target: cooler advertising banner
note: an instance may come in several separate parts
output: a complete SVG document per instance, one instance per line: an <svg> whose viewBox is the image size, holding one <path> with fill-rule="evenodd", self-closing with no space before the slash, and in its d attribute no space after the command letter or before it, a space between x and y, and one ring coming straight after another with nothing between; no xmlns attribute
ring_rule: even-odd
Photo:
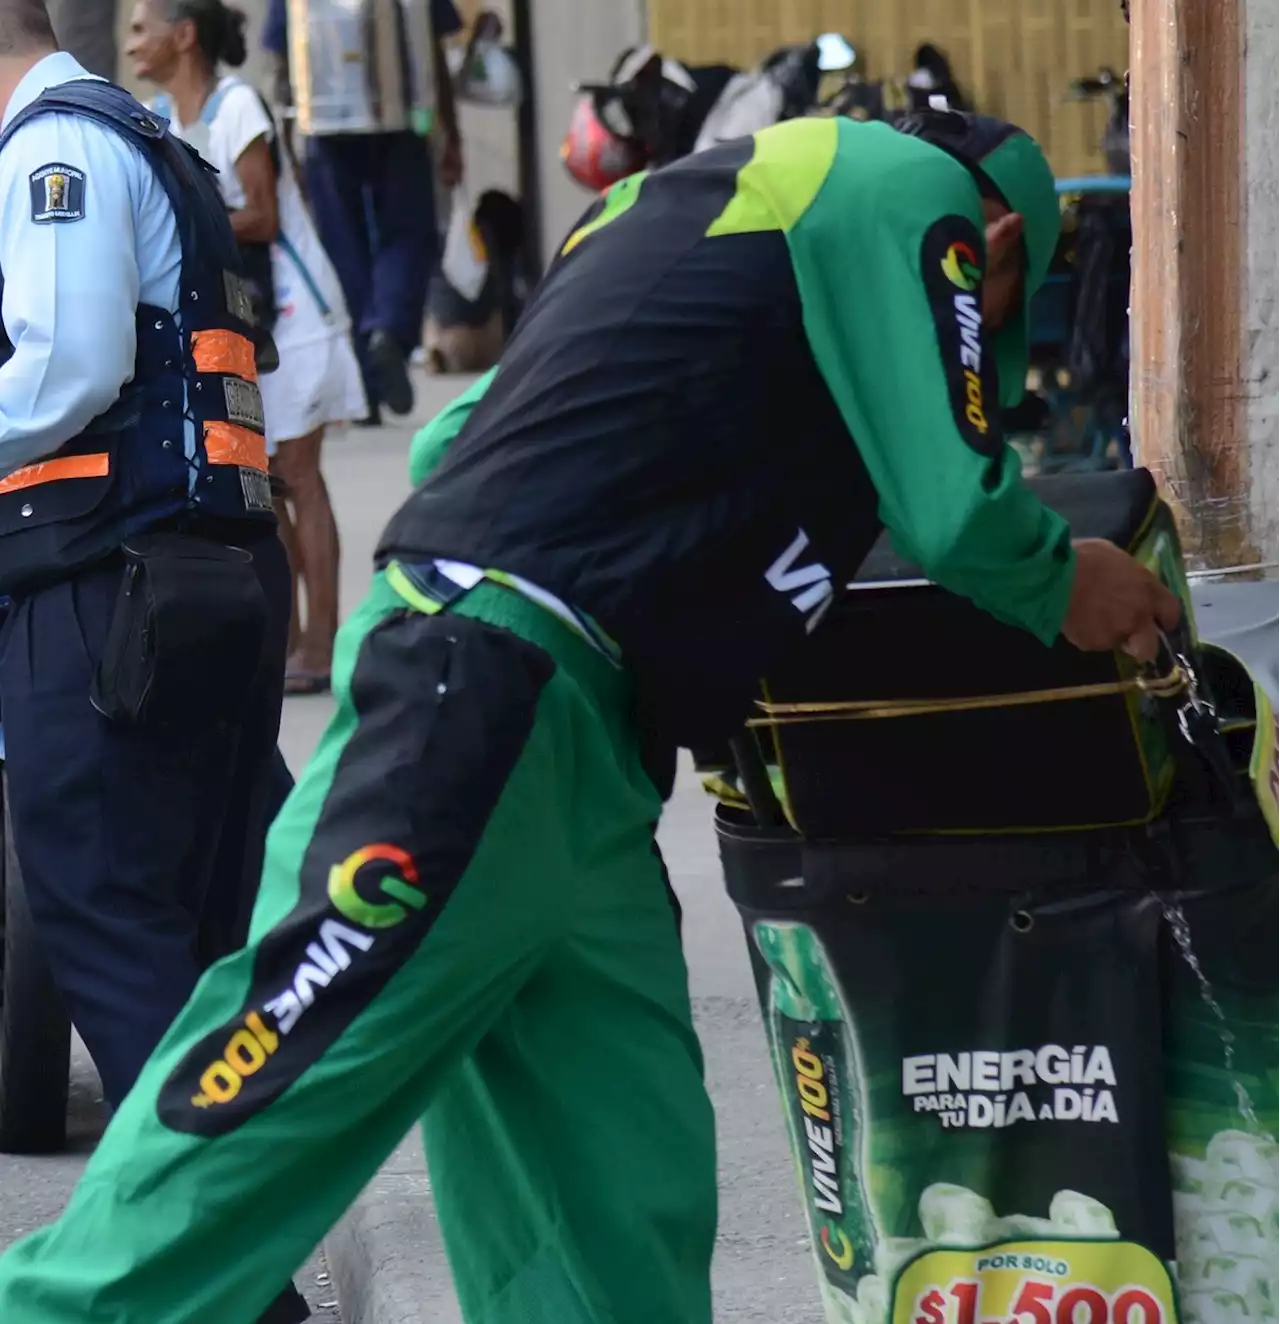
<svg viewBox="0 0 1280 1324"><path fill-rule="evenodd" d="M874 900L841 912L839 924L750 917L746 923L830 1324L1266 1324L1277 1320L1277 1073L1275 881L1179 904L1138 892L1082 892L1018 909L1005 896L932 907L915 900Z"/></svg>

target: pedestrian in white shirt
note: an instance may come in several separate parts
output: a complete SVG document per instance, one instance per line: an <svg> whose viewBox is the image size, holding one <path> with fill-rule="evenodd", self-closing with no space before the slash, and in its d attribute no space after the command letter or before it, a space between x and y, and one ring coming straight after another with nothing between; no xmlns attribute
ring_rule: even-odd
<svg viewBox="0 0 1280 1324"><path fill-rule="evenodd" d="M170 120L172 132L195 147L218 171L221 192L242 250L270 245L269 268L276 312L272 332L280 356L280 370L263 379L261 390L273 469L287 489L278 513L295 578L295 604L286 692L315 693L327 690L338 617L338 533L319 458L326 426L364 417L368 409L351 340L351 325L338 278L321 244L301 194L288 153L282 149L269 111L258 91L236 76L219 73L220 66L238 67L245 60L244 14L218 0L139 0L133 9L127 53L138 76L162 87L151 106ZM299 583L305 598L305 623L299 622Z"/></svg>

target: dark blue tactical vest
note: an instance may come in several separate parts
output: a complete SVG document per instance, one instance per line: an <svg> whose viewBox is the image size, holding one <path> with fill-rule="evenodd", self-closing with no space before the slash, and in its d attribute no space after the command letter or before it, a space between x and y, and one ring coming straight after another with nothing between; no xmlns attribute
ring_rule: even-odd
<svg viewBox="0 0 1280 1324"><path fill-rule="evenodd" d="M69 575L110 555L130 535L159 526L195 522L273 521L255 351L256 332L238 251L211 167L167 131L167 124L119 87L101 81L77 80L48 89L17 115L0 137L0 150L18 128L40 114L63 113L84 116L109 128L140 150L164 188L176 218L181 249L179 314L141 303L136 309L137 349L133 376L111 408L52 454L0 479L0 592L22 592ZM0 363L13 354L7 338L0 345Z"/></svg>

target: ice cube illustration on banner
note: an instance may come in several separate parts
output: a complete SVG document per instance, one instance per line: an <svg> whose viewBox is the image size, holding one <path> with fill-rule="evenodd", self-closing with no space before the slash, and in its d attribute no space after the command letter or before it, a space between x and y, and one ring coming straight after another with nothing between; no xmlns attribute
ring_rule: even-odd
<svg viewBox="0 0 1280 1324"><path fill-rule="evenodd" d="M990 1201L965 1187L944 1183L934 1183L922 1192L919 1203L919 1216L925 1238L932 1243L959 1246L978 1245L995 1238L997 1219Z"/></svg>
<svg viewBox="0 0 1280 1324"><path fill-rule="evenodd" d="M1206 1145L1204 1160L1184 1155L1171 1155L1179 1281L1184 1324L1276 1324L1280 1279L1277 1265L1280 1211L1277 1190L1277 1146L1272 1137L1228 1129L1215 1134Z"/></svg>
<svg viewBox="0 0 1280 1324"><path fill-rule="evenodd" d="M1118 1234L1113 1214L1103 1203L1092 1197L1075 1191L1064 1190L1056 1193L1050 1204L1049 1217L1056 1235L1095 1238L1116 1238Z"/></svg>

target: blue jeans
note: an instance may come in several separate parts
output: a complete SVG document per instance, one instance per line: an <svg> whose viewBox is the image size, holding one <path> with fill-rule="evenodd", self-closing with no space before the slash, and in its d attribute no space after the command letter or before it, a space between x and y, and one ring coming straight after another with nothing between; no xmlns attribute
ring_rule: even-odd
<svg viewBox="0 0 1280 1324"><path fill-rule="evenodd" d="M356 336L356 347L367 390L374 399L365 354L369 334L378 329L390 333L407 356L420 342L429 279L439 257L432 155L427 140L409 130L394 133L320 136L308 140L304 166L309 200L321 241L339 277Z"/></svg>

